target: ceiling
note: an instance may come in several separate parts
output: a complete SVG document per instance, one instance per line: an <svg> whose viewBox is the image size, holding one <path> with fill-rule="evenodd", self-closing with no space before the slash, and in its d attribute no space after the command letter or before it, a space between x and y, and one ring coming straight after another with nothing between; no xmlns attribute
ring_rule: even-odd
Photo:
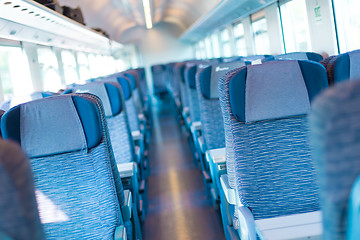
<svg viewBox="0 0 360 240"><path fill-rule="evenodd" d="M82 9L82 11L87 27L101 28L114 40L123 43L135 43L141 39L146 30L144 16L144 10L142 4L142 0L58 0L61 5L66 5L74 8L78 6ZM222 0L150 0L153 24L155 28L162 22L173 24L183 32L187 30L197 19L206 14L216 6Z"/></svg>

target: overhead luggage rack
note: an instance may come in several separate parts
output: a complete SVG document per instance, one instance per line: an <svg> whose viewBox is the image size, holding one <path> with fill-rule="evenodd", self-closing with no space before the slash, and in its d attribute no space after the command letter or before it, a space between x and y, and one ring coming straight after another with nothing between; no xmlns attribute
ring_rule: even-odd
<svg viewBox="0 0 360 240"><path fill-rule="evenodd" d="M104 51L112 47L122 48L122 45L107 38L93 30L46 7L32 0L9 0L0 2L0 37L9 39L33 42L41 44L68 48L85 50L88 49L99 51Z"/></svg>

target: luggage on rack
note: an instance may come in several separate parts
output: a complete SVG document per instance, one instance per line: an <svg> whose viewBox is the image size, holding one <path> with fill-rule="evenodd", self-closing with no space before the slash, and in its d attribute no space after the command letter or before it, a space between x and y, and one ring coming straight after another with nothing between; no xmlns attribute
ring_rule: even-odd
<svg viewBox="0 0 360 240"><path fill-rule="evenodd" d="M63 6L63 15L71 19L84 25L85 25L83 16L80 7L74 8L72 8L68 6Z"/></svg>

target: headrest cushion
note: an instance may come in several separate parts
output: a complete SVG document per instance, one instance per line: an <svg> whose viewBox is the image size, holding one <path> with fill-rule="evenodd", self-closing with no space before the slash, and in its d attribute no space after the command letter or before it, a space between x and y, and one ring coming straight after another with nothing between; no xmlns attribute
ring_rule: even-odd
<svg viewBox="0 0 360 240"><path fill-rule="evenodd" d="M135 78L131 73L127 72L123 75L126 77L130 80L131 88L131 90L135 90L136 88L136 82Z"/></svg>
<svg viewBox="0 0 360 240"><path fill-rule="evenodd" d="M297 61L279 61L275 62L269 62L259 65L247 66L240 70L230 81L229 91L231 108L234 115L238 121L249 123L259 121L283 118L307 114L310 109L310 102L311 98L327 85L326 71L320 64L313 62L306 61L302 64Z"/></svg>
<svg viewBox="0 0 360 240"><path fill-rule="evenodd" d="M238 68L245 66L248 63L241 61L234 61L236 62L232 62L217 64L212 65L211 70L211 75L203 75L200 79L201 87L203 96L208 99L218 99L219 97L218 85L219 79L225 75L226 73L235 69ZM206 77L208 78L203 78Z"/></svg>
<svg viewBox="0 0 360 240"><path fill-rule="evenodd" d="M127 77L123 76L119 76L118 78L117 76L117 81L120 85L123 93L123 98L124 96L125 101L131 98L132 94L132 90L131 88L130 81Z"/></svg>
<svg viewBox="0 0 360 240"><path fill-rule="evenodd" d="M41 99L26 103L9 110L2 118L1 123L2 134L4 139L10 139L19 142L24 150L30 158L39 157L64 153L93 148L100 143L102 136L102 130L99 110L95 102L82 96L70 95L62 95L58 96Z"/></svg>
<svg viewBox="0 0 360 240"><path fill-rule="evenodd" d="M195 64L187 64L185 72L185 76L187 80L188 86L192 89L196 89L196 84L195 77L197 69L197 65Z"/></svg>

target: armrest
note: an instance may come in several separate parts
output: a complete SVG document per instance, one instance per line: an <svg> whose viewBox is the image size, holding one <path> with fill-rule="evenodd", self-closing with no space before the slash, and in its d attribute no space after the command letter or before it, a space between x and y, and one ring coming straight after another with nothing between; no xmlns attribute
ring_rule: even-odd
<svg viewBox="0 0 360 240"><path fill-rule="evenodd" d="M114 240L127 240L127 236L125 227L123 226L125 225L121 225L117 227L116 227L114 236Z"/></svg>
<svg viewBox="0 0 360 240"><path fill-rule="evenodd" d="M139 113L141 114L138 114L139 121L141 122L145 122L146 120L145 115L143 113Z"/></svg>
<svg viewBox="0 0 360 240"><path fill-rule="evenodd" d="M141 139L141 135L140 131L132 131L132 136L134 141L137 141Z"/></svg>
<svg viewBox="0 0 360 240"><path fill-rule="evenodd" d="M255 240L257 239L256 234L255 222L253 216L253 215L249 208L248 208L244 206L238 206L237 205L235 214L237 214L239 222L240 230L240 239L244 239Z"/></svg>
<svg viewBox="0 0 360 240"><path fill-rule="evenodd" d="M207 149L203 136L199 136L198 139L198 143L201 151L204 155L206 153L206 149Z"/></svg>
<svg viewBox="0 0 360 240"><path fill-rule="evenodd" d="M132 214L132 195L130 191L128 190L124 190L124 196L125 200L122 206L121 207L123 219L124 222L129 221L130 221Z"/></svg>
<svg viewBox="0 0 360 240"><path fill-rule="evenodd" d="M220 180L222 188L223 191L227 201L229 204L234 205L236 204L236 195L235 190L230 187L227 174L223 174L222 176L221 174Z"/></svg>
<svg viewBox="0 0 360 240"><path fill-rule="evenodd" d="M219 148L217 149L213 149L206 151L209 159L207 160L209 161L213 161L211 162L219 164L222 163L226 163L226 152L225 148Z"/></svg>
<svg viewBox="0 0 360 240"><path fill-rule="evenodd" d="M311 237L318 236L322 236L322 215L321 211L316 211L312 212L283 216L272 218L257 220L255 222L257 231L260 236L265 239L297 239L301 238L307 239Z"/></svg>
<svg viewBox="0 0 360 240"><path fill-rule="evenodd" d="M141 161L142 156L141 151L141 150L140 146L135 145L135 155L137 163L140 163Z"/></svg>
<svg viewBox="0 0 360 240"><path fill-rule="evenodd" d="M199 121L195 121L197 122L192 122L192 126L191 126L193 129L199 131L197 130L201 130L201 122Z"/></svg>
<svg viewBox="0 0 360 240"><path fill-rule="evenodd" d="M136 164L132 162L128 162L130 163L123 163L117 164L117 167L121 178L124 178L133 176L135 171L136 171Z"/></svg>
<svg viewBox="0 0 360 240"><path fill-rule="evenodd" d="M185 116L189 115L190 110L189 107L184 107L183 110L183 115Z"/></svg>

